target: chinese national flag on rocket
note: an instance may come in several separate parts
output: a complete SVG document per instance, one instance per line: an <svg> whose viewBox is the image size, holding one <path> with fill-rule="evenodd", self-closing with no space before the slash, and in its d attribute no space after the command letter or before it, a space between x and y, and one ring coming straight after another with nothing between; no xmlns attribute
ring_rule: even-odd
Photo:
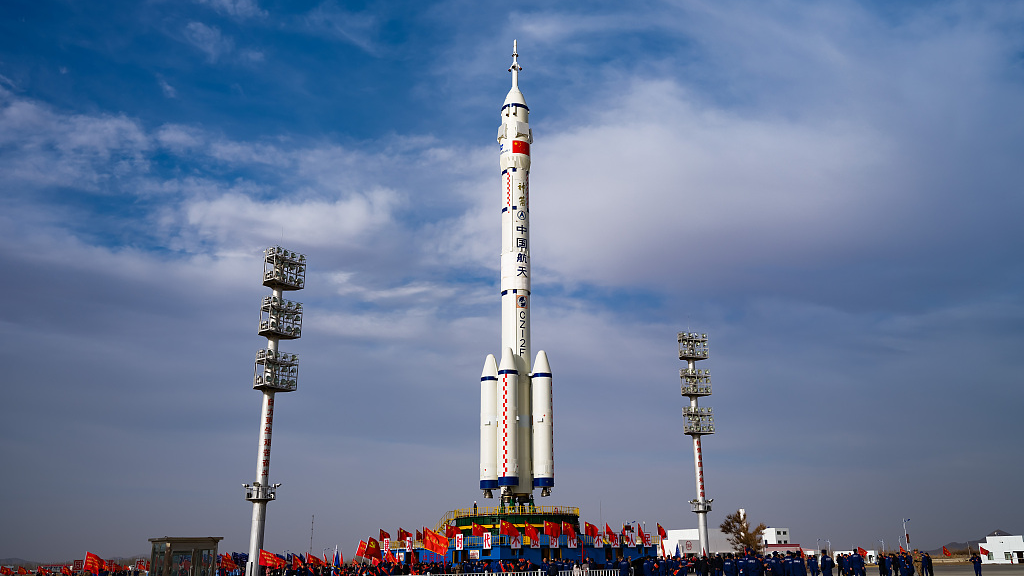
<svg viewBox="0 0 1024 576"><path fill-rule="evenodd" d="M947 557L951 557L952 555L952 553L948 550L946 546L943 546L942 549L943 555Z"/></svg>

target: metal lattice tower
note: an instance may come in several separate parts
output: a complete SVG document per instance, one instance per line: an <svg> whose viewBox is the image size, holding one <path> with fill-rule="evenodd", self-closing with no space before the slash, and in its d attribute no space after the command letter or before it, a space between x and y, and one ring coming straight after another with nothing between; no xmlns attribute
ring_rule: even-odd
<svg viewBox="0 0 1024 576"><path fill-rule="evenodd" d="M263 547L267 502L276 499L276 490L281 484L269 484L270 457L275 393L295 391L297 387L298 355L279 351L279 341L300 338L302 325L302 304L284 299L283 292L301 290L305 285L306 257L276 245L264 251L263 285L272 289L272 294L262 299L258 334L267 338L267 346L256 353L253 388L263 392L257 460L257 480L251 484L243 484L245 499L253 503L253 508L248 561L246 567L246 576L260 576L259 552Z"/></svg>
<svg viewBox="0 0 1024 576"><path fill-rule="evenodd" d="M687 367L680 370L681 386L681 394L689 399L689 405L682 409L684 424L684 434L691 436L693 443L697 498L690 501L692 511L698 515L698 532L703 555L709 552L709 543L707 514L711 509L712 500L706 497L702 456L701 435L714 434L713 410L709 407L698 407L698 397L712 395L709 370L696 368L696 362L708 358L707 334L680 332L678 336L679 350L679 359L687 362Z"/></svg>

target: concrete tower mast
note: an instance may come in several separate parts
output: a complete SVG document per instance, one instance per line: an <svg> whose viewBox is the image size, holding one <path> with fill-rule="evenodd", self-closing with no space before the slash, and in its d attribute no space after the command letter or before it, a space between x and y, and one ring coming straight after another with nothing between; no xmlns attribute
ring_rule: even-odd
<svg viewBox="0 0 1024 576"><path fill-rule="evenodd" d="M696 362L708 358L707 334L680 332L678 336L679 350L679 359L687 362L687 367L680 370L681 386L681 394L689 399L689 406L683 407L684 433L692 437L693 445L697 498L690 501L692 511L698 515L698 531L702 554L707 554L709 550L709 541L707 521L707 514L711 509L712 499L706 498L702 455L701 436L714 433L713 413L711 407L698 407L698 398L712 393L708 369L696 370Z"/></svg>
<svg viewBox="0 0 1024 576"><path fill-rule="evenodd" d="M266 348L258 351L256 356L253 388L263 392L256 471L257 480L251 484L244 484L245 499L253 503L253 509L246 576L260 576L259 551L263 548L267 502L276 499L276 490L281 484L269 484L270 459L275 393L295 391L297 384L298 355L279 351L279 341L296 339L301 336L302 304L284 299L283 292L301 290L305 285L306 257L276 245L264 250L264 264L263 285L272 289L272 295L263 297L258 335L268 338Z"/></svg>

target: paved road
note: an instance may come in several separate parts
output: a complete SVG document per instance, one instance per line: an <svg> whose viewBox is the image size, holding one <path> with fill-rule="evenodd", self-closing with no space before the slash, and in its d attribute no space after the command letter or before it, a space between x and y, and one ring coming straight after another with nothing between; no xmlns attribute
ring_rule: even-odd
<svg viewBox="0 0 1024 576"><path fill-rule="evenodd" d="M936 576L974 576L973 564L968 563L946 564L934 563L934 569ZM1012 565L983 565L982 570L982 576L1024 576L1024 565L1016 564Z"/></svg>

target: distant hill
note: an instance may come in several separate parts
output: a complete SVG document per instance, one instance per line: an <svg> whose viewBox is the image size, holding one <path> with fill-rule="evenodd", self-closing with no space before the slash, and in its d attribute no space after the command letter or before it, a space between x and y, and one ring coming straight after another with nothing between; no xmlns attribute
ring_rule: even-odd
<svg viewBox="0 0 1024 576"><path fill-rule="evenodd" d="M978 552L979 545L984 543L986 539L980 539L976 540L969 540L965 542L950 542L945 545L946 548L952 551L967 549L969 547L973 552ZM988 536L1010 536L1011 534L1002 530L997 529L987 535ZM933 556L937 555L942 556L942 547L934 550L927 550L928 553Z"/></svg>

